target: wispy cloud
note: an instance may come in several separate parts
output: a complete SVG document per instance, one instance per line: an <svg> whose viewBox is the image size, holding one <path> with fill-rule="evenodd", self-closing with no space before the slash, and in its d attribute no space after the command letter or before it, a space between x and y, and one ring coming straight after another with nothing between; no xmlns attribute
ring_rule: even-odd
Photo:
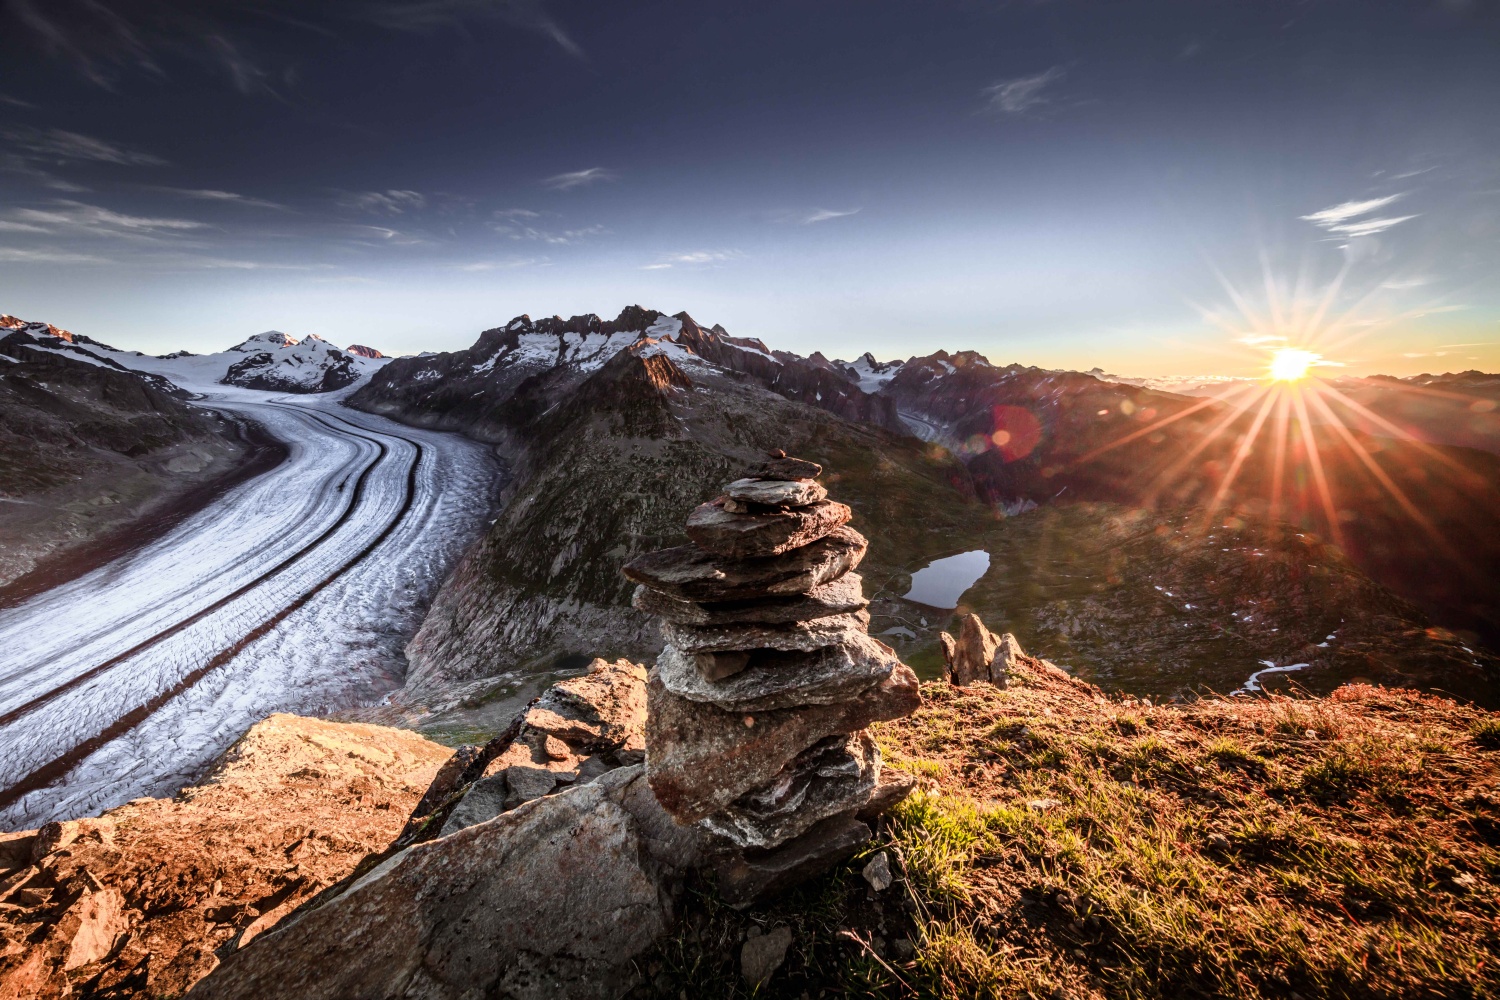
<svg viewBox="0 0 1500 1000"><path fill-rule="evenodd" d="M353 241L361 245L372 246L408 246L429 245L432 241L422 236L388 227L382 226L360 224L351 226Z"/></svg>
<svg viewBox="0 0 1500 1000"><path fill-rule="evenodd" d="M1324 227L1330 231L1345 236L1352 237L1371 236L1384 232L1401 223L1414 219L1419 216L1414 214L1405 216L1376 218Z"/></svg>
<svg viewBox="0 0 1500 1000"><path fill-rule="evenodd" d="M516 224L501 220L497 220L489 227L499 234L513 240L536 241L554 245L568 245L583 242L597 236L606 234L610 231L602 225L596 225L555 231L537 228L533 226Z"/></svg>
<svg viewBox="0 0 1500 1000"><path fill-rule="evenodd" d="M298 271L313 270L325 265L315 265L225 258L192 254L176 254L168 256L160 256L155 259L155 263L180 269L237 270L294 270Z"/></svg>
<svg viewBox="0 0 1500 1000"><path fill-rule="evenodd" d="M497 210L492 213L492 218L499 220L509 220L532 219L540 218L542 213L526 209L514 208L513 209Z"/></svg>
<svg viewBox="0 0 1500 1000"><path fill-rule="evenodd" d="M1061 66L1055 66L1040 73L998 81L982 90L981 95L986 99L986 109L999 113L1016 116L1024 115L1053 102L1046 92L1052 85L1065 78L1066 72Z"/></svg>
<svg viewBox="0 0 1500 1000"><path fill-rule="evenodd" d="M156 187L155 190L191 200L210 202L229 203L251 207L280 210L287 210L287 206L279 203L227 191L212 189L192 189L169 187Z"/></svg>
<svg viewBox="0 0 1500 1000"><path fill-rule="evenodd" d="M1404 192L1378 198L1348 201L1310 214L1298 217L1329 232L1348 237L1356 237L1376 235L1406 221L1417 218L1417 214L1393 217L1359 218L1382 209L1405 197Z"/></svg>
<svg viewBox="0 0 1500 1000"><path fill-rule="evenodd" d="M91 236L148 240L177 236L189 231L209 228L206 224L194 220L166 217L137 216L118 212L100 206L74 201L63 200L51 203L47 208L25 208L10 210L0 217L0 221L31 227L29 231L63 235Z"/></svg>
<svg viewBox="0 0 1500 1000"><path fill-rule="evenodd" d="M110 263L110 259L93 255L52 249L29 249L0 247L0 261L11 263L65 264L87 264Z"/></svg>
<svg viewBox="0 0 1500 1000"><path fill-rule="evenodd" d="M0 137L11 149L38 160L57 162L73 161L110 163L129 166L157 166L167 164L160 157L108 141L61 129L39 129L21 127L0 130Z"/></svg>
<svg viewBox="0 0 1500 1000"><path fill-rule="evenodd" d="M836 210L819 208L806 215L800 221L804 224L813 224L854 215L861 211L860 207L847 210Z"/></svg>
<svg viewBox="0 0 1500 1000"><path fill-rule="evenodd" d="M466 272L481 272L516 269L534 266L543 266L551 263L550 258L542 257L511 257L498 260L479 261L457 265L458 270Z"/></svg>
<svg viewBox="0 0 1500 1000"><path fill-rule="evenodd" d="M735 250L701 250L663 255L652 263L643 266L642 270L654 270L669 269L675 266L689 266L698 267L715 266L745 257L742 252Z"/></svg>
<svg viewBox="0 0 1500 1000"><path fill-rule="evenodd" d="M31 110L36 110L38 105L3 93L0 93L0 104Z"/></svg>
<svg viewBox="0 0 1500 1000"><path fill-rule="evenodd" d="M391 189L384 191L345 192L338 197L338 204L342 207L374 214L397 215L427 207L427 198L421 193L413 190Z"/></svg>
<svg viewBox="0 0 1500 1000"><path fill-rule="evenodd" d="M541 183L550 189L564 191L605 181L615 180L617 175L609 169L602 167L592 167L586 169L558 174L543 179Z"/></svg>

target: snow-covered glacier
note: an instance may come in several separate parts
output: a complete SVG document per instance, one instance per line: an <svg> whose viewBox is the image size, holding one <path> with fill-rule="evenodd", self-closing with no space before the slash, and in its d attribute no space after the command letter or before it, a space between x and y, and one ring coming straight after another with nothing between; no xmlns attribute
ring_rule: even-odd
<svg viewBox="0 0 1500 1000"><path fill-rule="evenodd" d="M281 466L232 490L157 540L86 575L0 612L0 799L0 827L13 828L99 811L143 795L170 793L206 766L252 723L273 712L323 713L377 701L403 682L402 647L417 627L428 600L466 544L480 533L499 483L499 468L489 448L456 435L414 429L337 405L344 393L282 395L199 383L200 404L252 418L289 445L290 457Z"/></svg>

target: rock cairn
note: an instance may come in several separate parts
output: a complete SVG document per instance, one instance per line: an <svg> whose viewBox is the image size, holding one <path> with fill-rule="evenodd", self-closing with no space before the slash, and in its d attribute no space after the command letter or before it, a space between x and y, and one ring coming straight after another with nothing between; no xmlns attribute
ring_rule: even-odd
<svg viewBox="0 0 1500 1000"><path fill-rule="evenodd" d="M721 892L732 902L745 903L802 879L847 856L872 834L865 822L906 795L910 780L882 770L879 751L864 726L910 714L919 705L918 680L891 648L867 635L869 616L857 568L869 543L848 525L852 512L816 482L822 466L778 453L689 514L685 529L692 543L643 555L624 566L623 573L638 585L633 606L661 618L666 645L647 681L646 775L660 804L679 824L699 824L721 848L718 867Z"/></svg>

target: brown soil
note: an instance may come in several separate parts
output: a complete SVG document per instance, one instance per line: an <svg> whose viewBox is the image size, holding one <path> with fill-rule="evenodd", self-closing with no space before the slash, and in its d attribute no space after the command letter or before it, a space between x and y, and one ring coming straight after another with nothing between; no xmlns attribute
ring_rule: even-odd
<svg viewBox="0 0 1500 1000"><path fill-rule="evenodd" d="M256 725L232 747L204 783L172 799L140 799L94 818L47 826L38 833L0 834L0 998L178 996L218 965L219 957L247 943L320 890L344 878L368 852L381 850L394 838L451 750L403 730L275 715Z"/></svg>

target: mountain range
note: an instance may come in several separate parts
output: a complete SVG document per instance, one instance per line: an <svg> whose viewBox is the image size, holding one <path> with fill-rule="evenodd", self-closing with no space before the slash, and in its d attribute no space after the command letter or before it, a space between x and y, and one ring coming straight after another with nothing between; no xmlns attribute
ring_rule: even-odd
<svg viewBox="0 0 1500 1000"><path fill-rule="evenodd" d="M1226 404L1077 373L993 363L969 350L884 363L868 355L848 362L775 350L677 315L632 306L610 321L594 315L536 320L523 316L481 334L470 350L393 360L347 397L348 405L417 425L456 431L496 444L514 476L499 519L445 585L410 649L409 695L441 701L440 692L463 691L471 705L523 688L587 655L648 657L661 644L646 616L634 611L616 567L639 552L682 540L681 509L709 498L738 469L776 447L821 462L875 543L864 567L872 627L914 663L936 672L936 634L955 612L906 599L913 574L934 560L972 549L993 559L957 608L977 611L1081 674L1166 694L1202 685L1231 690L1260 665L1297 664L1303 682L1323 687L1351 677L1446 688L1491 700L1500 669L1476 643L1495 634L1500 463L1487 453L1425 445L1348 430L1404 497L1420 491L1437 534L1465 553L1461 569L1421 531L1338 431L1313 423L1306 431L1341 493L1333 522L1305 475L1285 484L1282 506L1269 516L1267 461L1245 462L1228 488L1225 475L1254 415ZM1335 525L1344 545L1326 544Z"/></svg>
<svg viewBox="0 0 1500 1000"><path fill-rule="evenodd" d="M12 331L4 336L5 342L66 355L86 363L137 373L162 391L186 396L183 386L223 385L277 392L304 393L327 392L348 387L378 370L388 359L378 350L355 344L342 351L315 334L299 340L277 330L258 334L224 351L203 355L180 351L158 357L123 350L45 323L23 321L7 314L0 317L0 331Z"/></svg>
<svg viewBox="0 0 1500 1000"><path fill-rule="evenodd" d="M632 305L616 317L520 318L482 333L468 350L396 358L268 331L218 354L152 357L7 316L0 354L46 356L133 377L171 400L218 385L277 392L341 392L346 405L426 428L458 432L493 445L512 471L495 523L448 579L408 649L407 701L481 715L593 655L649 657L662 641L647 617L634 610L618 566L638 553L682 540L681 511L714 496L719 484L772 449L821 461L874 544L864 569L874 631L929 674L938 671L937 632L970 609L1082 676L1164 696L1198 686L1233 690L1260 666L1297 666L1297 681L1323 688L1352 677L1440 688L1494 701L1500 670L1488 652L1500 632L1500 459L1483 447L1491 427L1493 377L1478 375L1329 382L1364 408L1346 426L1313 419L1283 429L1284 446L1251 440L1258 409L1104 376L993 362L972 350L883 362L866 353L852 362L782 351L692 319ZM910 597L914 574L960 552L984 553L987 565L940 608ZM1466 422L1431 418L1436 429L1395 427L1420 404L1463 405ZM1272 458L1279 450L1289 471L1279 478ZM1315 455L1327 490L1308 471Z"/></svg>

